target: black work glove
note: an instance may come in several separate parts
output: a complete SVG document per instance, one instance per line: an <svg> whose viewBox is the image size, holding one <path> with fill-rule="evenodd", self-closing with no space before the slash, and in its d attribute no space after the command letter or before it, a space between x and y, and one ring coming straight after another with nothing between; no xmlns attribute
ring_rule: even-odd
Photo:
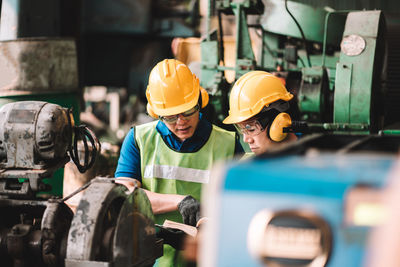
<svg viewBox="0 0 400 267"><path fill-rule="evenodd" d="M188 194L178 205L178 209L181 215L182 215L183 221L184 223L192 226L196 226L197 222L200 218L200 204L196 199L189 195Z"/></svg>
<svg viewBox="0 0 400 267"><path fill-rule="evenodd" d="M186 235L184 231L177 229L166 227L159 225L155 224L156 228L157 228L156 233L156 237L161 238L164 240L164 244L168 244L174 248L178 250L181 250L183 246L183 242Z"/></svg>

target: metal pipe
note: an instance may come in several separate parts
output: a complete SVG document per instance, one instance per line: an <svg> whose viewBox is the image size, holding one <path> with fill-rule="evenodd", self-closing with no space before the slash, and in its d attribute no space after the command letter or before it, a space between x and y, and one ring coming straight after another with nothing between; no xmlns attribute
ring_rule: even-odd
<svg viewBox="0 0 400 267"><path fill-rule="evenodd" d="M235 47L236 53L236 67L237 65L237 59L243 57L243 56L241 53L239 54L242 43L240 43L241 37L241 27L240 18L242 9L242 5L241 3L237 3L236 6L236 13L234 8L236 27L236 49Z"/></svg>
<svg viewBox="0 0 400 267"><path fill-rule="evenodd" d="M211 15L211 8L212 0L209 0L208 2L207 11L206 28L206 40L209 41L211 40L210 35L210 31Z"/></svg>

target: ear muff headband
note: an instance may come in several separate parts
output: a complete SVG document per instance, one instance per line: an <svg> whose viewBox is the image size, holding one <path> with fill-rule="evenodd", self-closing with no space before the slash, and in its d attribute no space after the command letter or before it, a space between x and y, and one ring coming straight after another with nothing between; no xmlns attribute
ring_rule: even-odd
<svg viewBox="0 0 400 267"><path fill-rule="evenodd" d="M291 116L287 113L281 112L283 113L279 113L273 120L272 123L268 125L267 130L268 137L272 140L276 142L280 142L284 140L286 138L287 134L288 133L283 133L283 128L288 127L292 124Z"/></svg>

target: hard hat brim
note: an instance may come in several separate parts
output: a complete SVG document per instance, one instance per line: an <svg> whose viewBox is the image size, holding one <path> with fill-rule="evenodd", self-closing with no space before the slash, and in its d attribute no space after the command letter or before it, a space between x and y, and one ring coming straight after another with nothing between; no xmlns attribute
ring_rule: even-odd
<svg viewBox="0 0 400 267"><path fill-rule="evenodd" d="M289 101L293 98L292 94L288 92L287 94L283 95L276 95L267 99L268 100L262 99L258 102L257 103L249 113L240 112L236 112L236 114L231 114L223 120L224 125L225 124L234 124L242 122L247 120L261 112L263 108L276 101L281 100L285 101Z"/></svg>
<svg viewBox="0 0 400 267"><path fill-rule="evenodd" d="M224 119L223 122L225 124L234 124L242 122L247 120L253 116L245 116L239 117L230 115Z"/></svg>

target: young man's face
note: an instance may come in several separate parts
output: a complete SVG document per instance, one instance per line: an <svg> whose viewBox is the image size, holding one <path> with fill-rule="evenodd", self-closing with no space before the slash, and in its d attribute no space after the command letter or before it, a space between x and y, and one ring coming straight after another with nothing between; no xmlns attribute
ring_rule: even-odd
<svg viewBox="0 0 400 267"><path fill-rule="evenodd" d="M267 151L270 147L275 145L275 142L267 137L266 129L261 128L263 127L257 122L259 121L252 119L254 120L250 120L236 124L236 126L243 135L243 141L247 143L254 154L259 155Z"/></svg>
<svg viewBox="0 0 400 267"><path fill-rule="evenodd" d="M194 107L194 108L183 113L176 115L170 116L166 116L165 119L162 119L170 131L174 133L181 142L193 136L199 122L199 112L198 107ZM171 119L175 121L170 122Z"/></svg>

